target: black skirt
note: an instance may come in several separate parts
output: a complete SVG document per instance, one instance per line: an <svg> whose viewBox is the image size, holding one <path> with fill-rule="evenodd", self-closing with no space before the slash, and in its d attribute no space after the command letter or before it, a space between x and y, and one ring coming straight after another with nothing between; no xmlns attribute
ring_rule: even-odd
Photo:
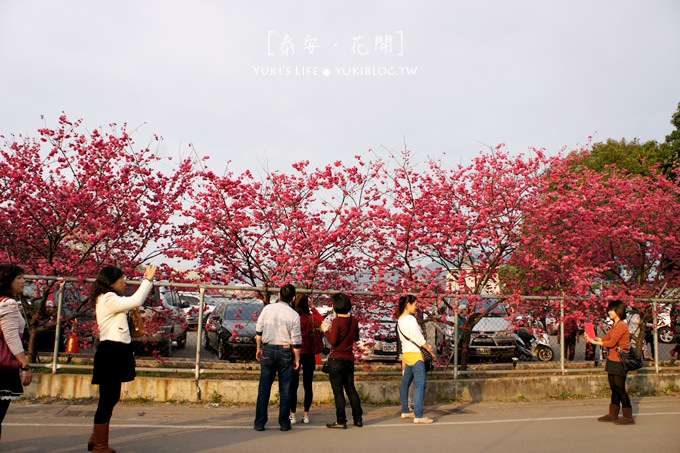
<svg viewBox="0 0 680 453"><path fill-rule="evenodd" d="M0 400L18 400L23 394L23 388L21 380L20 370L8 370L2 369L0 372Z"/></svg>
<svg viewBox="0 0 680 453"><path fill-rule="evenodd" d="M627 373L623 366L620 362L613 361L608 359L606 362L605 369L608 374L621 376L626 377Z"/></svg>
<svg viewBox="0 0 680 453"><path fill-rule="evenodd" d="M98 345L94 360L94 369L93 373L92 384L129 382L135 379L135 361L132 349L132 345L114 341L103 341Z"/></svg>

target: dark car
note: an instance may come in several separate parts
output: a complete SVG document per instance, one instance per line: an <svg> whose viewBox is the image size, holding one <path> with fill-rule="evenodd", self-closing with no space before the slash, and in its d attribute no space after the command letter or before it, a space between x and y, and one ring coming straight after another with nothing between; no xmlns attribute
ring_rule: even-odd
<svg viewBox="0 0 680 453"><path fill-rule="evenodd" d="M206 321L204 336L204 347L217 353L218 359L222 360L233 361L237 359L248 360L255 360L256 346L255 337L257 320L264 307L263 301L256 299L235 299L224 301L219 301Z"/></svg>

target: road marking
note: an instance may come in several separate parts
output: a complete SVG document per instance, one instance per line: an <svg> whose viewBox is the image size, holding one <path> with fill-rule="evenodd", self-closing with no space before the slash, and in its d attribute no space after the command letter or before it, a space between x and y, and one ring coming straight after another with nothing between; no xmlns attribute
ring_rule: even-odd
<svg viewBox="0 0 680 453"><path fill-rule="evenodd" d="M435 422L429 426L472 425L537 422L590 419L598 417L601 413L589 415L556 417L521 418L511 419L479 420L440 422ZM226 425L193 425L159 424L110 424L112 428L173 429L196 430L204 430L208 429L225 430L253 430L253 425L236 425L232 426ZM4 422L3 426L9 426L24 427L28 426L39 427L91 427L92 423L12 423ZM409 426L422 426L406 422L404 423L391 423L365 424L363 428L403 428ZM680 415L680 412L656 412L650 413L633 414L637 418L651 416L675 416ZM310 425L296 424L294 429L326 429L325 425ZM274 425L271 430L278 429ZM351 423L348 427L352 427Z"/></svg>

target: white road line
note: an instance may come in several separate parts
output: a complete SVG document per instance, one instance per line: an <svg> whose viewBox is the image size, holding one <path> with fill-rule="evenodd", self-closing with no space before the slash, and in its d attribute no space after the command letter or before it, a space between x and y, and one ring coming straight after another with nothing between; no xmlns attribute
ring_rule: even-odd
<svg viewBox="0 0 680 453"><path fill-rule="evenodd" d="M556 421L567 420L590 419L597 417L602 414L593 414L589 415L556 417L523 418L511 419L479 420L442 422L436 422L428 426L472 425L516 423ZM130 428L163 429L206 430L214 429L217 430L253 430L253 425L180 425L158 424L111 424L111 428ZM25 427L29 426L38 427L91 427L92 423L12 423L6 422L2 425L7 426ZM410 426L421 426L416 424L405 422L407 423L391 423L365 424L363 428L391 428L395 427L402 428ZM657 412L653 413L648 413L634 414L635 417L660 416L675 416L680 415L680 412ZM297 424L294 428L295 430L302 429L326 429L325 425L316 425L312 426ZM271 426L270 430L278 429L278 426ZM348 427L352 427L351 423Z"/></svg>

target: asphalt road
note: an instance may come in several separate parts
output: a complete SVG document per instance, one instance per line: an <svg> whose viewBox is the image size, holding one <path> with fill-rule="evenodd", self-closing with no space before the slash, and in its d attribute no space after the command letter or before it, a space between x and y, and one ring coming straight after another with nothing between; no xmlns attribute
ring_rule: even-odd
<svg viewBox="0 0 680 453"><path fill-rule="evenodd" d="M290 432L280 432L276 423L276 409L270 407L270 421L265 432L255 432L252 428L254 407L223 407L208 405L140 404L119 404L115 409L111 432L111 445L119 452L286 452L290 451L357 452L431 452L440 451L489 452L560 452L565 451L612 452L680 451L680 395L636 399L633 404L637 422L634 426L619 426L608 423L599 423L594 420L607 411L608 400L543 401L514 403L461 403L428 407L425 414L437 420L433 425L415 425L399 418L399 407L365 407L364 428L350 427L346 430L328 430L324 424L333 420L334 411L331 407L312 408L310 425L294 425ZM95 408L91 405L20 402L11 405L4 423L0 451L33 452L84 452Z"/></svg>

